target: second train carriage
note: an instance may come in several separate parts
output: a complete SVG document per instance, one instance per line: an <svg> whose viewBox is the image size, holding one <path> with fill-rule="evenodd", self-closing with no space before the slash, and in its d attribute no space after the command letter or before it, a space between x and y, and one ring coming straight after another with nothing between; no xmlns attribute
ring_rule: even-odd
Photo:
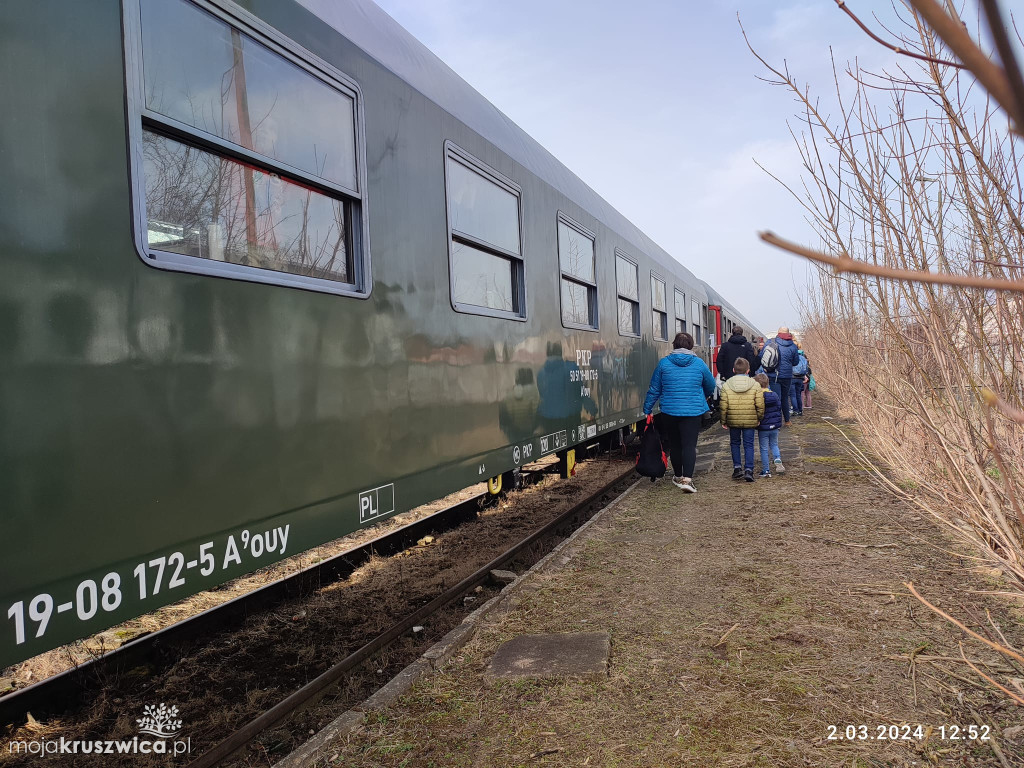
<svg viewBox="0 0 1024 768"><path fill-rule="evenodd" d="M563 452L637 421L650 373L676 330L691 331L707 361L715 343L707 309L722 301L373 4L364 0L96 0L87 4L65 1L0 5L0 95L7 109L0 125L0 171L7 193L0 211L0 503L6 552L0 563L0 668L552 453Z"/></svg>

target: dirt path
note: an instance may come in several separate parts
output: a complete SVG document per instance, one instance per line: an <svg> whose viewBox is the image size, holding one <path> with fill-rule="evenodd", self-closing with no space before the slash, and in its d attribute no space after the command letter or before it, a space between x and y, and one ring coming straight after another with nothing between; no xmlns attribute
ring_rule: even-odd
<svg viewBox="0 0 1024 768"><path fill-rule="evenodd" d="M919 604L901 584L910 580L933 602L965 615L951 587L995 591L1001 586L976 572L934 524L885 495L843 455L842 440L821 416L834 414L818 406L786 431L783 449L789 474L750 484L731 481L727 445L716 435L721 460L715 473L699 479L699 494L686 497L666 482L639 485L578 544L575 557L558 571L541 574L507 613L491 617L464 651L443 670L426 677L393 708L370 718L328 762L346 766L896 766L1024 766L1024 731L1005 730L1024 724L1024 712L989 691L960 659L958 644L965 636ZM608 631L611 636L610 677L596 682L552 679L487 682L483 673L499 644L523 633ZM977 595L966 608L984 620L985 609L1018 647L1022 638L1021 613L994 597ZM973 641L964 643L968 657L1001 668L998 658ZM988 725L992 739L971 741L968 726Z"/></svg>

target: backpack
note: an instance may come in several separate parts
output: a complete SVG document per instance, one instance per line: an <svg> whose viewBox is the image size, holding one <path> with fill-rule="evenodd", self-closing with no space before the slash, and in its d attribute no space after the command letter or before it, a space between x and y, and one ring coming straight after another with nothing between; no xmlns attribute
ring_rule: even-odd
<svg viewBox="0 0 1024 768"><path fill-rule="evenodd" d="M667 459L664 453L660 437L653 425L653 418L648 415L648 420L641 437L636 464L636 471L641 475L650 478L652 482L666 474Z"/></svg>
<svg viewBox="0 0 1024 768"><path fill-rule="evenodd" d="M766 345L762 353L761 361L761 365L767 373L774 373L778 368L780 359L779 346L774 340Z"/></svg>

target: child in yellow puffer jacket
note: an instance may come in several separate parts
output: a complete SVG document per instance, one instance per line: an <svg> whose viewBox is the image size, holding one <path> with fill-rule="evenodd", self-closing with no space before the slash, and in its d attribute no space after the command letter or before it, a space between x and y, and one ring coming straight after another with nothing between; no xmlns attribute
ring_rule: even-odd
<svg viewBox="0 0 1024 768"><path fill-rule="evenodd" d="M762 388L748 374L750 369L749 362L743 358L738 358L734 365L734 375L723 384L719 404L723 427L730 429L730 443L734 468L732 479L743 479L749 482L754 482L754 441L756 430L764 415L765 406ZM741 464L741 441L743 448L743 460Z"/></svg>

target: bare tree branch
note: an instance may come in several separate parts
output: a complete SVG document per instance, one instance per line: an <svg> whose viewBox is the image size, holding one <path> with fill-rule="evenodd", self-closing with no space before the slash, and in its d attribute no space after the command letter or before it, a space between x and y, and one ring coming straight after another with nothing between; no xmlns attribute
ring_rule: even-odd
<svg viewBox="0 0 1024 768"><path fill-rule="evenodd" d="M951 17L935 0L907 0L910 4L924 19L942 40L977 78L985 88L1010 116L1018 126L1024 126L1024 107L1018 99L1004 70L990 60L971 38L960 19Z"/></svg>
<svg viewBox="0 0 1024 768"><path fill-rule="evenodd" d="M875 264L866 263L852 258L847 254L837 257L803 247L781 238L769 231L759 233L760 239L769 244L812 261L831 266L836 274L850 273L855 274L872 275L889 279L918 283L951 285L992 290L1003 290L1024 293L1024 280L1009 280L968 275L934 273L916 270L895 269Z"/></svg>
<svg viewBox="0 0 1024 768"><path fill-rule="evenodd" d="M876 34L859 19L848 7L845 0L835 0L837 6L849 16L868 36L881 45L899 54L940 65L964 69L965 65L957 62L940 59L906 49L884 40Z"/></svg>

